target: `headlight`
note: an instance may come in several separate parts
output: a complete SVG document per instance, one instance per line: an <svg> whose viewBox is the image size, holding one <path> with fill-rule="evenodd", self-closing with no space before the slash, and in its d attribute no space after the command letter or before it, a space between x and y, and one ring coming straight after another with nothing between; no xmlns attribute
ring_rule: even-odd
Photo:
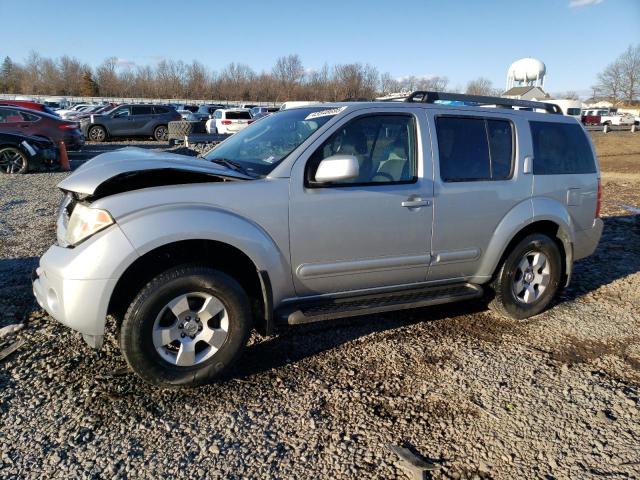
<svg viewBox="0 0 640 480"><path fill-rule="evenodd" d="M65 241L70 245L75 245L114 223L114 221L110 214L105 210L88 207L82 204L78 203L73 210L67 228L65 235Z"/></svg>

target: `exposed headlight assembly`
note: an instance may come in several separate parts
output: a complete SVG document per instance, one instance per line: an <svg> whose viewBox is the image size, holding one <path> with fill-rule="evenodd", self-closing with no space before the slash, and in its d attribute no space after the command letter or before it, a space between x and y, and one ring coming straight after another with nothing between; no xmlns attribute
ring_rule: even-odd
<svg viewBox="0 0 640 480"><path fill-rule="evenodd" d="M103 210L89 207L78 202L74 208L68 223L65 235L65 241L70 245L76 245L109 226L115 222L107 210Z"/></svg>

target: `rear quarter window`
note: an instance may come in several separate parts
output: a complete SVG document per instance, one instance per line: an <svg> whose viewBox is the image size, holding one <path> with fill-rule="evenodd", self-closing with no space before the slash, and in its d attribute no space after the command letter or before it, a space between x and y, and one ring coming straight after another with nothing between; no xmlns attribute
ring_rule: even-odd
<svg viewBox="0 0 640 480"><path fill-rule="evenodd" d="M540 122L532 121L530 125L534 152L533 171L534 175L575 174L585 174L596 173L595 159L584 129L579 124L573 124L549 122Z"/></svg>

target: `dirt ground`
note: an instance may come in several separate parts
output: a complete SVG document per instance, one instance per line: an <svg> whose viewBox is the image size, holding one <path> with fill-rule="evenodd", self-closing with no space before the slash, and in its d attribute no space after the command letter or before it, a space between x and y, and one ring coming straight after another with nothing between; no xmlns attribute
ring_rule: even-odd
<svg viewBox="0 0 640 480"><path fill-rule="evenodd" d="M0 177L0 328L26 320L20 331L0 336L0 351L21 341L16 351L0 362L0 478L39 478L358 479L409 479L387 446L403 445L426 457L433 468L427 477L438 479L640 479L640 133L592 134L602 167L604 234L594 255L576 263L572 282L545 313L523 322L501 318L479 301L301 326L264 339L254 336L231 379L193 390L171 391L150 388L127 370L120 354L114 329L110 329L102 352L91 351L77 334L57 323L34 304L28 275L55 238L53 221L61 194L54 188L66 173L27 175L10 180ZM149 141L138 146L158 148Z"/></svg>

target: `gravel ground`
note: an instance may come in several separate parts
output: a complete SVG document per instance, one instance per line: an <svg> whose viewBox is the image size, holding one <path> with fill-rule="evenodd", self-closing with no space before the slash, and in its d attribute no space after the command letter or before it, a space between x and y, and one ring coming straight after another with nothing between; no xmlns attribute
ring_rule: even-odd
<svg viewBox="0 0 640 480"><path fill-rule="evenodd" d="M572 286L564 291L551 310L526 322L504 320L475 302L298 327L269 338L253 338L232 380L188 391L167 391L150 388L125 369L112 332L98 354L85 346L79 335L59 325L34 305L28 277L38 258L54 240L53 218L60 197L54 186L67 174L47 173L0 179L0 328L25 321L22 331L0 334L0 350L19 341L18 351L0 362L0 478L153 478L177 476L195 478L407 478L386 445L407 445L434 463L433 478L640 478L640 228L640 134L629 141L624 170L618 172L612 158L603 159L605 234L595 255L577 263ZM617 133L596 141L599 151L621 141ZM141 147L158 148L154 142L136 142ZM109 149L99 144L86 149Z"/></svg>

